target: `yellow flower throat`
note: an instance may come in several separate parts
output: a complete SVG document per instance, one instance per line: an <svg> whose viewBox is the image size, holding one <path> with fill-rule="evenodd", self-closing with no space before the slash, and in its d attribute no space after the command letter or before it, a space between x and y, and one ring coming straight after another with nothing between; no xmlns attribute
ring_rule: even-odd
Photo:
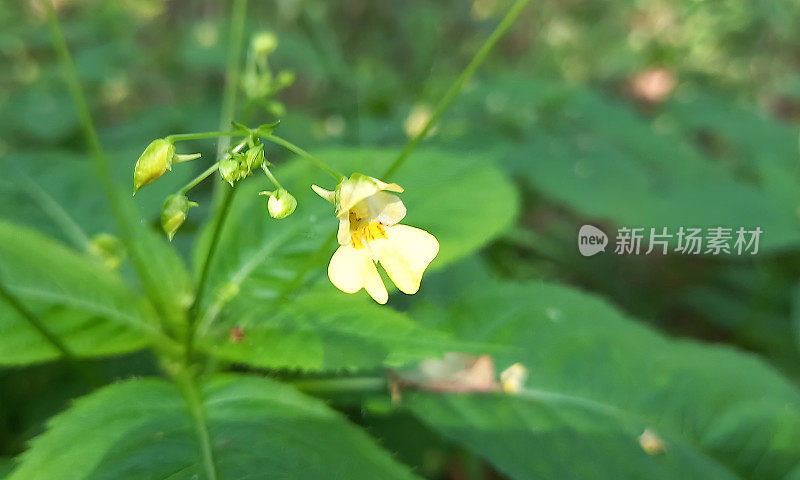
<svg viewBox="0 0 800 480"><path fill-rule="evenodd" d="M354 227L351 231L351 237L350 244L356 249L364 249L367 243L377 239L384 239L388 238L383 225L375 221L373 221L364 226L358 226L354 225Z"/></svg>

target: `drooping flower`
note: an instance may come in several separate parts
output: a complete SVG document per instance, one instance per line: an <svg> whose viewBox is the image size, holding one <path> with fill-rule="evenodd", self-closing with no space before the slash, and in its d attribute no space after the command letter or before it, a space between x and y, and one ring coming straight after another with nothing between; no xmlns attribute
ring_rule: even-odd
<svg viewBox="0 0 800 480"><path fill-rule="evenodd" d="M311 186L318 195L334 204L339 226L337 237L340 245L331 259L328 269L328 275L334 286L347 293L354 293L364 288L376 302L383 304L388 301L388 292L377 269L378 262L399 290L407 294L413 294L418 291L424 271L438 253L439 243L433 235L421 229L399 224L406 214L406 208L398 196L388 192L403 193L402 187L393 183L386 183L374 178L356 173L339 183L334 191L328 191L316 185Z"/></svg>

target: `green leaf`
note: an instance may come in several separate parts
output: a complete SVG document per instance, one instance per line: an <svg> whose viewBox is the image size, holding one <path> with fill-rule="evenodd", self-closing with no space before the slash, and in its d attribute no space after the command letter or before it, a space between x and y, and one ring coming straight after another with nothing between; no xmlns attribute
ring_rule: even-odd
<svg viewBox="0 0 800 480"><path fill-rule="evenodd" d="M679 478L734 479L739 478L680 437L662 437L669 449L662 454L650 455L643 451L637 440L643 429L642 423L584 404L582 400L545 393L540 396L531 394L527 399L499 394L469 395L434 395L415 392L404 396L404 400L415 414L441 433L484 457L503 473L515 479L608 479L633 478L675 479Z"/></svg>
<svg viewBox="0 0 800 480"><path fill-rule="evenodd" d="M0 220L0 278L8 289L45 324L49 331L59 337L74 354L80 356L94 356L126 353L142 347L146 338L143 332L152 331L150 312L141 300L124 285L117 274L101 266L99 262L79 254L33 231ZM21 364L50 360L58 357L58 351L14 309L4 302L0 303L0 364Z"/></svg>
<svg viewBox="0 0 800 480"><path fill-rule="evenodd" d="M707 91L688 91L667 103L665 117L676 124L684 135L714 135L713 145L727 153L727 160L740 170L757 178L765 191L784 202L784 209L794 210L798 205L796 193L799 187L796 171L798 158L797 129L769 118L755 110Z"/></svg>
<svg viewBox="0 0 800 480"><path fill-rule="evenodd" d="M314 194L310 187L312 182L332 190L335 186L328 176L308 165L302 158L292 158L291 163L276 170L280 182L297 198L298 205L294 215L282 220L269 219L266 210L266 200L255 193L264 187L265 178L252 181L239 188L221 239L217 256L211 271L209 284L215 292L232 283L264 300L279 296L300 271L311 266L314 273L321 276L334 249L334 244L320 257L308 259L308 254L315 251L338 229L332 205ZM458 156L439 150L420 150L413 155L394 180L406 189L401 197L409 212L402 223L427 230L438 238L441 248L430 269L435 270L480 248L509 225L516 216L517 200L514 188L490 160L476 155ZM319 152L317 156L343 172L358 172L378 177L396 156L396 149L337 149ZM198 255L205 254L209 231L198 249Z"/></svg>
<svg viewBox="0 0 800 480"><path fill-rule="evenodd" d="M408 479L414 478L407 468L397 463L365 434L319 401L303 396L292 388L267 379L218 375L202 387L217 472L220 479L269 478L340 479L353 478ZM186 407L176 387L166 381L155 379L137 379L109 386L77 401L74 406L51 421L48 431L32 441L30 449L20 456L20 464L8 480L55 478L67 480L92 479L127 479L158 478L207 480L199 455L199 448Z"/></svg>
<svg viewBox="0 0 800 480"><path fill-rule="evenodd" d="M12 470L14 466L14 462L13 458L4 457L0 457L0 477L3 477L9 474Z"/></svg>
<svg viewBox="0 0 800 480"><path fill-rule="evenodd" d="M517 128L522 141L510 144L506 162L510 168L546 197L596 221L611 222L617 227L669 228L673 234L679 227L762 227L760 251L774 251L800 244L800 223L795 212L798 184L794 169L797 157L797 136L787 127L772 124L740 109L724 108L707 101L669 103L668 113L652 122L621 102L612 100L594 91L541 80L523 81L511 75L494 79L467 95L467 101L487 111L472 109L485 117L480 126L491 124L464 139L475 148L506 142L507 135L496 131L491 138L489 128ZM740 150L746 162L734 154L715 158L714 152L699 149L694 140L702 129L718 129Z"/></svg>
<svg viewBox="0 0 800 480"><path fill-rule="evenodd" d="M543 475L566 479L567 473L552 476L553 468L563 468L578 475L591 459L607 478L637 477L625 466L635 466L635 471L660 472L670 478L726 478L732 476L763 479L782 478L800 463L800 391L758 358L727 348L670 339L632 321L598 298L561 286L531 283L490 285L481 292L471 291L456 305L449 321L450 329L469 341L492 341L518 349L514 352L495 355L499 369L520 361L531 371L527 392L519 397L491 396L485 397L409 396L408 406L429 424L484 455L500 469L520 479ZM666 442L666 453L651 457L636 448L636 436L648 427ZM537 455L522 455L517 446L531 444ZM596 456L598 448L608 455Z"/></svg>
<svg viewBox="0 0 800 480"><path fill-rule="evenodd" d="M449 351L479 351L487 349L485 345L454 340L441 332L418 325L407 316L388 307L378 305L370 300L346 295L336 292L310 293L299 296L277 310L263 304L239 305L205 337L200 340L211 354L224 360L267 368L295 368L311 371L369 368L403 364L442 354ZM231 328L240 328L243 336L239 342L229 339Z"/></svg>

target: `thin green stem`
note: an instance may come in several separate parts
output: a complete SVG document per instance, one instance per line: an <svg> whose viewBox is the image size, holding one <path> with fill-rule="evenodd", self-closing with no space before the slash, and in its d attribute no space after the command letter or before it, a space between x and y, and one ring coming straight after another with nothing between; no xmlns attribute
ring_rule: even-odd
<svg viewBox="0 0 800 480"><path fill-rule="evenodd" d="M247 0L234 0L231 18L231 27L229 41L228 63L225 76L225 84L222 102L220 124L221 130L230 126L235 113L236 93L240 83L241 65L241 52L243 43L247 4ZM223 135L218 144L217 159L221 158L230 146L230 138Z"/></svg>
<svg viewBox="0 0 800 480"><path fill-rule="evenodd" d="M334 177L338 183L345 178L342 174L333 169L323 162L296 145L280 137L271 134L265 135L262 134L261 137L267 140L282 146L308 160L317 167Z"/></svg>
<svg viewBox="0 0 800 480"><path fill-rule="evenodd" d="M157 281L150 275L145 258L141 255L134 241L136 224L128 217L125 203L113 180L108 162L99 140L86 99L82 91L77 73L65 39L61 30L54 6L50 0L41 0L47 14L47 21L55 51L59 59L66 83L76 109L84 136L90 150L94 168L108 200L121 239L130 253L132 261L141 280L148 297L161 317L165 317L162 307L160 294Z"/></svg>
<svg viewBox="0 0 800 480"><path fill-rule="evenodd" d="M247 2L246 0L234 0L231 17L228 60L225 79L225 89L223 95L220 124L221 132L225 132L224 128L231 124L235 111L236 92L240 81L241 66L240 57L243 41ZM225 190L224 196L215 213L215 223L210 242L203 263L200 267L200 275L194 300L189 310L189 323L186 338L186 359L191 363L193 352L193 344L196 332L197 317L204 297L209 273L222 231L223 226L227 218L237 187L227 188L223 186ZM230 136L222 136L218 146L217 158L219 162L230 146ZM235 150L243 148L246 140L237 145ZM237 130L238 133L250 133Z"/></svg>
<svg viewBox="0 0 800 480"><path fill-rule="evenodd" d="M202 305L203 298L206 290L206 286L211 265L220 240L222 229L228 215L233 198L237 189L238 183L234 187L226 188L223 202L217 212L213 231L208 250L203 264L199 272L201 272L196 293L195 298L189 310L189 321L188 332L186 338L186 358L190 361L193 355L193 345L195 334L198 313Z"/></svg>
<svg viewBox="0 0 800 480"><path fill-rule="evenodd" d="M395 160L387 169L381 178L386 181L393 176L423 139L425 138L444 112L452 103L461 91L463 87L472 77L478 68L488 56L492 49L503 35L509 30L525 6L531 0L517 0L489 37L480 48L467 66L457 78L436 106L435 110L421 131L410 140Z"/></svg>
<svg viewBox="0 0 800 480"><path fill-rule="evenodd" d="M269 169L266 162L262 163L262 168L264 172L271 181L277 188L281 189L283 188L279 182L272 173Z"/></svg>
<svg viewBox="0 0 800 480"><path fill-rule="evenodd" d="M165 140L174 143L174 142L204 139L222 137L228 137L235 136L246 135L250 132L239 130L221 130L219 131L205 132L182 134L175 134L165 137Z"/></svg>
<svg viewBox="0 0 800 480"><path fill-rule="evenodd" d="M207 178L219 169L219 162L216 162L211 166L188 183L183 187L180 190L181 193L185 194L191 189Z"/></svg>
<svg viewBox="0 0 800 480"><path fill-rule="evenodd" d="M198 439L204 472L206 480L218 480L218 475L213 450L211 435L208 423L207 414L200 389L193 374L185 365L173 378L178 386L187 405L190 416Z"/></svg>

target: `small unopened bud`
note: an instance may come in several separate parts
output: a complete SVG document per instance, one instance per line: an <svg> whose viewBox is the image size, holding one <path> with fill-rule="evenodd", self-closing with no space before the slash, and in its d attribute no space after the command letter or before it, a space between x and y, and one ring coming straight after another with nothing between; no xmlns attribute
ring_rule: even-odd
<svg viewBox="0 0 800 480"><path fill-rule="evenodd" d="M107 233L100 233L92 238L88 246L89 253L99 258L108 269L116 269L126 257L127 253L123 244L117 237Z"/></svg>
<svg viewBox="0 0 800 480"><path fill-rule="evenodd" d="M162 208L161 217L161 224L164 231L168 236L171 242L174 235L187 218L189 208L199 205L191 201L182 193L177 193L168 196Z"/></svg>
<svg viewBox="0 0 800 480"><path fill-rule="evenodd" d="M254 53L258 56L264 57L270 54L277 48L278 40L276 36L271 32L264 31L259 33L253 37L252 46Z"/></svg>
<svg viewBox="0 0 800 480"><path fill-rule="evenodd" d="M276 219L282 219L292 214L296 208L297 204L296 198L283 188L280 188L273 192L260 192L259 195L269 195L268 205L268 209L270 216Z"/></svg>
<svg viewBox="0 0 800 480"><path fill-rule="evenodd" d="M154 181L160 177L168 170L170 170L175 156L175 145L165 139L157 139L150 143L137 161L134 172L134 193L144 186Z"/></svg>
<svg viewBox="0 0 800 480"><path fill-rule="evenodd" d="M259 144L254 147L248 150L245 155L245 162L248 170L251 171L255 169L260 168L264 160L264 148L263 144Z"/></svg>
<svg viewBox="0 0 800 480"><path fill-rule="evenodd" d="M500 376L502 389L507 393L516 394L521 391L528 376L528 371L521 363L515 363L503 371Z"/></svg>
<svg viewBox="0 0 800 480"><path fill-rule="evenodd" d="M221 177L232 186L240 177L240 165L238 159L233 156L225 156L219 163L219 167L218 169Z"/></svg>

